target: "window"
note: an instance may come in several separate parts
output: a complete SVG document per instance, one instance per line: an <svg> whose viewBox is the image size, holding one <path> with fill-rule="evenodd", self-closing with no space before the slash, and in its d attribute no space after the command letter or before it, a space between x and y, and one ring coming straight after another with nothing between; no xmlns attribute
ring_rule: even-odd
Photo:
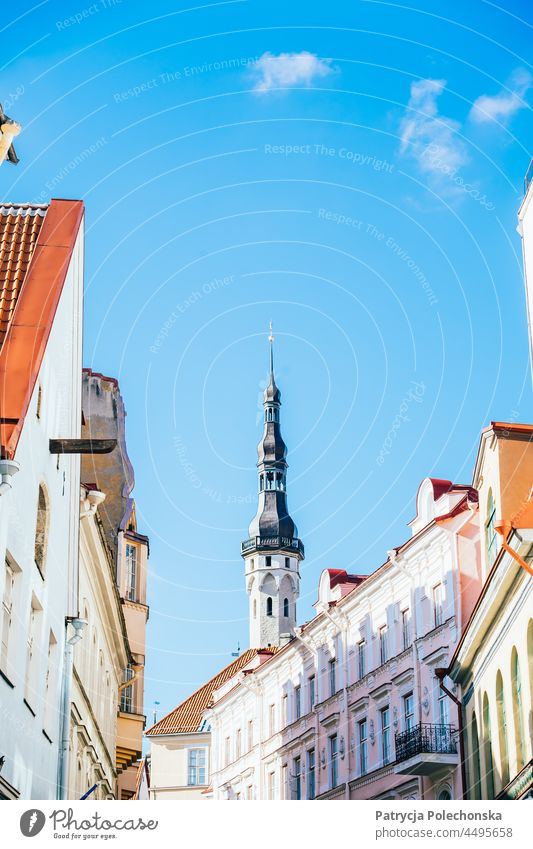
<svg viewBox="0 0 533 849"><path fill-rule="evenodd" d="M448 698L444 692L440 691L438 699L438 707L439 723L442 725L448 725L449 723Z"/></svg>
<svg viewBox="0 0 533 849"><path fill-rule="evenodd" d="M42 576L44 576L46 564L46 557L49 523L49 510L47 493L43 484L39 486L38 498L36 528L35 537L34 556L35 562Z"/></svg>
<svg viewBox="0 0 533 849"><path fill-rule="evenodd" d="M359 767L360 775L366 775L368 763L368 753L367 730L367 720L365 719L358 722L359 738Z"/></svg>
<svg viewBox="0 0 533 849"><path fill-rule="evenodd" d="M57 641L52 630L50 630L49 635L45 686L43 731L44 730L50 738L55 727L54 718L56 710L56 695L55 690L57 678Z"/></svg>
<svg viewBox="0 0 533 849"><path fill-rule="evenodd" d="M192 748L188 750L188 785L193 786L206 785L207 781L206 760L206 748Z"/></svg>
<svg viewBox="0 0 533 849"><path fill-rule="evenodd" d="M237 759L241 757L241 742L242 738L241 729L239 728L236 732L236 755L235 753L236 759Z"/></svg>
<svg viewBox="0 0 533 849"><path fill-rule="evenodd" d="M315 799L315 748L308 750L307 755L307 799Z"/></svg>
<svg viewBox="0 0 533 849"><path fill-rule="evenodd" d="M135 601L137 597L137 591L136 587L137 577L137 550L135 545L126 544L126 550L125 554L126 560L126 598L129 600Z"/></svg>
<svg viewBox="0 0 533 849"><path fill-rule="evenodd" d="M387 627L386 625L379 628L379 637L380 659L380 663L383 664L387 661L388 656L387 651Z"/></svg>
<svg viewBox="0 0 533 849"><path fill-rule="evenodd" d="M363 640L358 643L357 650L358 677L360 679L364 677L366 673L365 660L365 641Z"/></svg>
<svg viewBox="0 0 533 849"><path fill-rule="evenodd" d="M522 769L524 765L524 733L523 712L521 680L518 656L516 648L513 646L511 664L511 676L512 694L515 734L516 759L518 770Z"/></svg>
<svg viewBox="0 0 533 849"><path fill-rule="evenodd" d="M301 716L301 686L296 686L294 691L295 701L295 719L299 719Z"/></svg>
<svg viewBox="0 0 533 849"><path fill-rule="evenodd" d="M283 616L286 618L290 617L289 616L289 602L288 598L284 598L283 605Z"/></svg>
<svg viewBox="0 0 533 849"><path fill-rule="evenodd" d="M10 673L8 664L11 628L13 616L13 606L15 587L16 574L14 569L6 559L5 566L5 582L3 595L2 614L2 638L0 656L0 667L6 674Z"/></svg>
<svg viewBox="0 0 533 849"><path fill-rule="evenodd" d="M273 614L273 604L272 597L267 597L266 608L266 612L267 616L272 616Z"/></svg>
<svg viewBox="0 0 533 849"><path fill-rule="evenodd" d="M254 558L251 558L250 563L250 570L253 571L254 569Z"/></svg>
<svg viewBox="0 0 533 849"><path fill-rule="evenodd" d="M472 755L473 777L473 785L471 789L470 797L474 799L480 799L481 795L480 791L481 787L481 768L479 746L479 741L476 716L473 712L472 723Z"/></svg>
<svg viewBox="0 0 533 849"><path fill-rule="evenodd" d="M253 618L255 619L257 615L257 601L254 597L253 604Z"/></svg>
<svg viewBox="0 0 533 849"><path fill-rule="evenodd" d="M283 726L286 726L288 722L288 695L284 694L282 698L282 720Z"/></svg>
<svg viewBox="0 0 533 849"><path fill-rule="evenodd" d="M411 693L403 697L404 730L408 731L412 729L414 725L414 703L413 694Z"/></svg>
<svg viewBox="0 0 533 849"><path fill-rule="evenodd" d="M249 720L247 726L247 743L248 751L250 751L253 747L253 720Z"/></svg>
<svg viewBox="0 0 533 849"><path fill-rule="evenodd" d="M249 800L253 800L253 785L248 785L247 788L246 795L246 799Z"/></svg>
<svg viewBox="0 0 533 849"><path fill-rule="evenodd" d="M301 761L300 757L296 757L293 761L292 789L292 798L295 800L301 800Z"/></svg>
<svg viewBox="0 0 533 849"><path fill-rule="evenodd" d="M290 567L290 557L285 556L285 568L289 569Z"/></svg>
<svg viewBox="0 0 533 849"><path fill-rule="evenodd" d="M494 779L494 768L492 750L490 715L489 705L487 693L485 693L483 700L483 742L485 765L485 775L487 798L493 800L495 796Z"/></svg>
<svg viewBox="0 0 533 849"><path fill-rule="evenodd" d="M408 649L411 644L411 621L410 610L406 609L401 612L402 636L402 640L403 650Z"/></svg>
<svg viewBox="0 0 533 849"><path fill-rule="evenodd" d="M276 788L275 771L268 772L267 791L269 800L274 800L276 795Z"/></svg>
<svg viewBox="0 0 533 849"><path fill-rule="evenodd" d="M227 766L230 762L230 757L231 743L230 738L229 736L225 738L224 758L224 762Z"/></svg>
<svg viewBox="0 0 533 849"><path fill-rule="evenodd" d="M382 751L382 761L384 765L390 763L390 710L388 706L380 711L381 727Z"/></svg>
<svg viewBox="0 0 533 849"><path fill-rule="evenodd" d="M336 661L334 658L329 661L329 679L330 697L336 693Z"/></svg>
<svg viewBox="0 0 533 849"><path fill-rule="evenodd" d="M506 714L503 687L503 678L500 670L498 670L496 678L496 694L497 716L497 721L499 737L499 743L501 766L501 780L502 786L506 786L509 781L508 741Z"/></svg>
<svg viewBox="0 0 533 849"><path fill-rule="evenodd" d="M492 566L495 560L497 551L497 536L495 528L496 516L496 508L491 488L488 495L487 510L487 519L485 525L485 536L487 563L489 568Z"/></svg>
<svg viewBox="0 0 533 849"><path fill-rule="evenodd" d="M27 635L26 658L25 697L27 703L35 704L36 689L37 683L39 646L40 644L39 635L40 613L43 612L34 596L32 597L30 611L30 617Z"/></svg>
<svg viewBox="0 0 533 849"><path fill-rule="evenodd" d="M121 694L120 710L123 712L130 713L134 712L133 689L133 684L131 684L122 689ZM129 681L133 678L134 672L129 664L128 667L124 670L123 679L123 684Z"/></svg>
<svg viewBox="0 0 533 849"><path fill-rule="evenodd" d="M338 752L337 733L329 737L330 772L330 787L333 788L337 786L338 780L338 767L337 756Z"/></svg>
<svg viewBox="0 0 533 849"><path fill-rule="evenodd" d="M269 719L268 724L269 732L269 736L273 735L275 731L275 705L271 704L269 707Z"/></svg>
<svg viewBox="0 0 533 849"><path fill-rule="evenodd" d="M309 704L309 710L311 711L315 705L316 697L316 686L315 688L316 679L314 674L309 677L308 682Z"/></svg>
<svg viewBox="0 0 533 849"><path fill-rule="evenodd" d="M444 622L443 599L443 588L442 584L438 584L433 589L434 624L436 628Z"/></svg>
<svg viewBox="0 0 533 849"><path fill-rule="evenodd" d="M266 556L265 558L266 568L270 568L272 559L271 556Z"/></svg>

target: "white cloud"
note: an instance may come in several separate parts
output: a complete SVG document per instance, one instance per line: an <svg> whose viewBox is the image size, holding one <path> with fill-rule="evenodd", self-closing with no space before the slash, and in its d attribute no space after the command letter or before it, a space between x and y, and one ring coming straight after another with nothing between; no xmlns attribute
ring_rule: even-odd
<svg viewBox="0 0 533 849"><path fill-rule="evenodd" d="M518 69L512 74L508 86L502 89L498 94L493 96L483 95L476 99L470 111L470 118L477 123L486 123L492 121L497 121L503 123L511 119L514 114L521 109L528 106L523 100L524 96L531 87L533 79L530 73L524 69Z"/></svg>
<svg viewBox="0 0 533 849"><path fill-rule="evenodd" d="M327 76L332 72L331 59L322 59L313 54L306 51L298 53L282 53L276 56L268 52L264 53L253 66L254 73L258 78L254 90L262 93L278 88L289 87L295 85L309 85L317 79Z"/></svg>
<svg viewBox="0 0 533 849"><path fill-rule="evenodd" d="M458 135L461 124L438 113L437 99L445 88L446 81L441 79L425 79L411 84L410 98L404 115L400 122L401 152L414 158L422 171L429 176L449 175L456 170L467 161L466 147Z"/></svg>

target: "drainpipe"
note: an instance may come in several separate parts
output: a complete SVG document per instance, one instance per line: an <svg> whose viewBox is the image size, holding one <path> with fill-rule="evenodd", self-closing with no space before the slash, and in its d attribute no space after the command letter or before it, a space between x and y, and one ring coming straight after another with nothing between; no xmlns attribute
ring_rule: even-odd
<svg viewBox="0 0 533 849"><path fill-rule="evenodd" d="M57 787L57 799L66 799L68 790L68 776L70 733L70 707L73 667L73 653L74 645L82 639L82 633L87 621L83 619L67 617L65 629L65 644L63 664L63 681L59 753ZM66 636L69 623L74 627L74 634L68 640Z"/></svg>
<svg viewBox="0 0 533 849"><path fill-rule="evenodd" d="M419 725L422 725L422 699L417 641L419 624L423 625L423 618L421 624L417 612L416 588L413 577L410 571L404 566L396 549L392 549L387 552L389 560L408 579L410 587L410 604L412 615L412 631L411 635L412 639L411 649L413 660L413 670L414 680L413 693L416 693L417 716ZM424 781L422 776L418 776L418 786L420 798L424 800Z"/></svg>
<svg viewBox="0 0 533 849"><path fill-rule="evenodd" d="M240 683L257 698L259 705L258 716L259 720L258 739L257 743L258 749L257 789L258 800L262 800L263 784L262 754L263 736L263 711L262 688L260 683L254 680L254 686L250 683L247 676L243 673L240 674Z"/></svg>
<svg viewBox="0 0 533 849"><path fill-rule="evenodd" d="M347 631L348 625L346 616L343 613L339 614L340 622L337 622L327 609L324 609L324 613L337 630L341 636L342 641L343 661L343 693L344 705L346 713L344 735L345 733L344 749L347 759L347 774L345 792L345 799L349 800L350 753L348 701L347 684L348 660L347 637Z"/></svg>
<svg viewBox="0 0 533 849"><path fill-rule="evenodd" d="M316 700L312 707L315 719L315 796L319 795L321 762L320 761L320 734L318 714L316 707ZM316 669L315 676L315 700L318 696L318 689L320 673L319 664L319 654L317 649L310 641L305 639L302 635L303 628L299 627L295 627L295 637L309 652L314 657Z"/></svg>
<svg viewBox="0 0 533 849"><path fill-rule="evenodd" d="M533 568L523 560L523 559L512 547L507 544L506 539L513 527L511 522L507 521L502 521L495 524L495 529L502 537L501 547L527 572L533 576Z"/></svg>
<svg viewBox="0 0 533 849"><path fill-rule="evenodd" d="M443 692L456 704L458 712L459 751L461 772L462 790L462 796L463 800L468 800L467 789L466 770L464 744L464 737L463 714L462 705L460 701L444 684L444 679L448 673L448 670L444 668L435 668L435 675L439 681L439 685Z"/></svg>
<svg viewBox="0 0 533 849"><path fill-rule="evenodd" d="M17 461L8 459L0 459L0 496L10 491L12 487L12 477L20 470L20 465Z"/></svg>

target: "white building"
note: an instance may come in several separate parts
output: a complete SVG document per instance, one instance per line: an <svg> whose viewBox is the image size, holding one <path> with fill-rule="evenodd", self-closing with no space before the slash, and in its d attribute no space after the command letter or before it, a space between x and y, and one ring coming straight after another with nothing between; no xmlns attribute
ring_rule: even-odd
<svg viewBox="0 0 533 849"><path fill-rule="evenodd" d="M66 636L71 637L72 629L65 621L78 615L77 582L79 520L80 463L78 454L63 454L50 440L79 439L81 426L82 308L83 278L83 204L79 201L52 201L49 206L13 205L0 206L0 441L2 482L0 486L0 621L1 635L0 668L0 753L5 759L0 776L0 797L49 799L57 796L63 671Z"/></svg>

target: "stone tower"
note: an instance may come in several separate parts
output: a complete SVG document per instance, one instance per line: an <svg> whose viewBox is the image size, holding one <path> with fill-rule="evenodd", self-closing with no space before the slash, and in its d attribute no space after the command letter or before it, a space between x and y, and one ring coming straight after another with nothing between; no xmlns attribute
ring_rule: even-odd
<svg viewBox="0 0 533 849"><path fill-rule="evenodd" d="M263 435L258 447L258 510L249 527L249 538L241 544L241 553L244 559L246 587L249 597L250 647L259 648L281 645L293 636L296 623L296 605L299 595L300 574L299 565L304 556L304 547L298 536L297 527L288 512L286 481L287 477L286 446L281 436L280 423L281 394L275 382L273 360L273 336L271 331L269 336L270 358L269 382L264 393L264 414Z"/></svg>

